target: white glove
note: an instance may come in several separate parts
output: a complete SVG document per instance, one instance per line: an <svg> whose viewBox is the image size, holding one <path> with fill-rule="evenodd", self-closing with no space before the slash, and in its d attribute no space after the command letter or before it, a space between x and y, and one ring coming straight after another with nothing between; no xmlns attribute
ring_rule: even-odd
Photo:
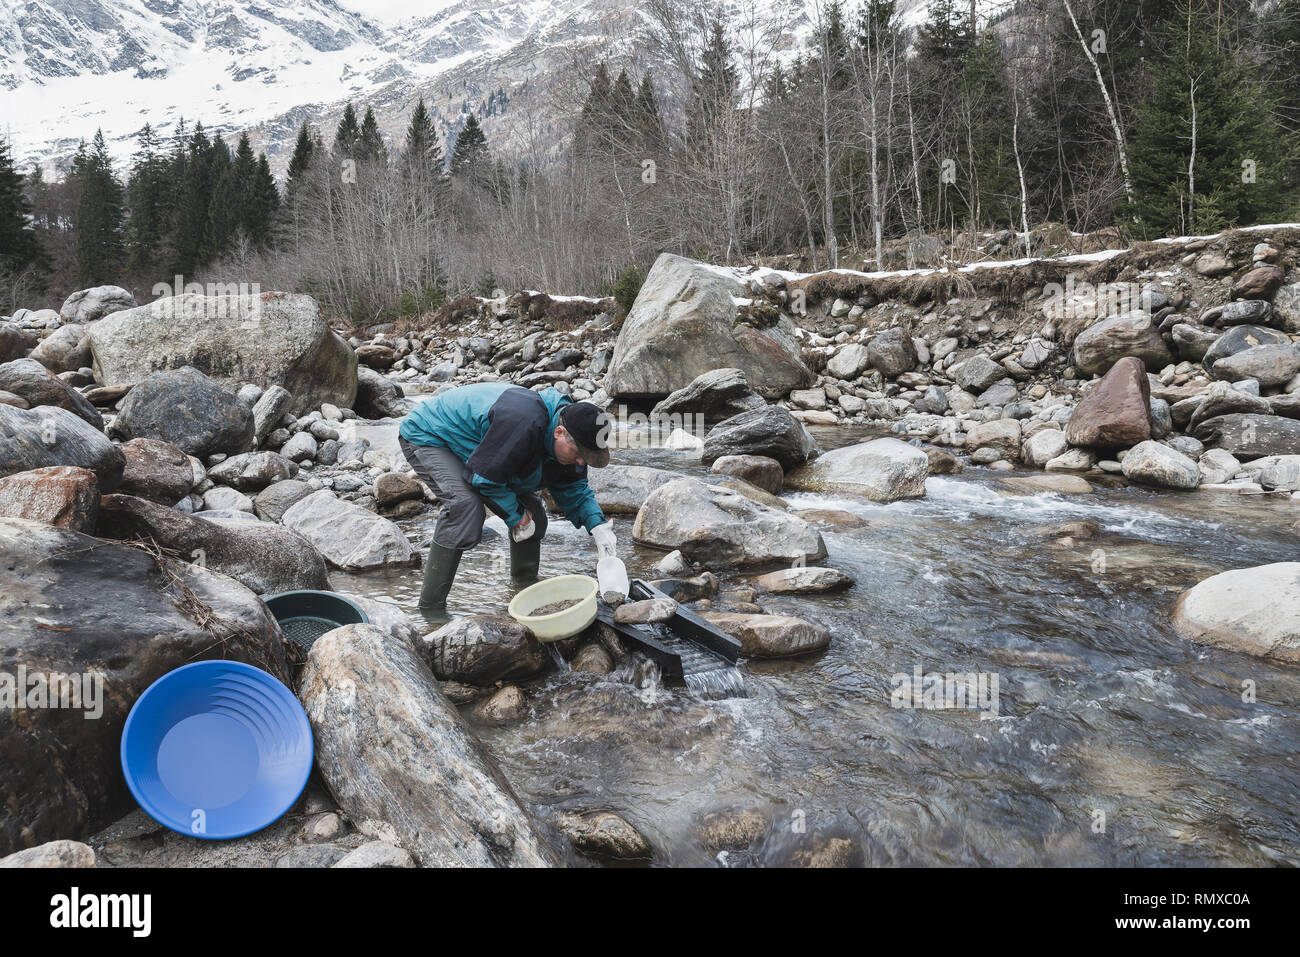
<svg viewBox="0 0 1300 957"><path fill-rule="evenodd" d="M533 520L531 514L528 510L524 510L524 516L520 523L512 529L510 533L512 540L517 543L524 541L532 537L536 530L536 524Z"/></svg>
<svg viewBox="0 0 1300 957"><path fill-rule="evenodd" d="M600 557L616 557L616 538L612 520L592 529L591 534Z"/></svg>

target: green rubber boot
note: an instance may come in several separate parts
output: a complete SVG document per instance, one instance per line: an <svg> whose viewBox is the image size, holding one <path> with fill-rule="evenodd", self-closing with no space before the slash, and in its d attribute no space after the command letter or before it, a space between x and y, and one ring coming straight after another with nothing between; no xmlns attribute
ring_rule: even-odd
<svg viewBox="0 0 1300 957"><path fill-rule="evenodd" d="M521 542L510 541L510 560L512 581L517 584L528 584L537 581L540 563L541 539L535 537Z"/></svg>
<svg viewBox="0 0 1300 957"><path fill-rule="evenodd" d="M425 573L419 606L426 615L435 618L446 618L446 599L456 574L462 555L461 550L446 548L432 541L425 565Z"/></svg>

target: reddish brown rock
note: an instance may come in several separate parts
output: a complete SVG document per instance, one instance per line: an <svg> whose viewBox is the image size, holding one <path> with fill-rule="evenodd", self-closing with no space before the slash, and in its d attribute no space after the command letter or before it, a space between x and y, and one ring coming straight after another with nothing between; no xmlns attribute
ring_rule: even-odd
<svg viewBox="0 0 1300 957"><path fill-rule="evenodd" d="M194 471L188 455L174 445L156 439L138 438L121 445L126 463L119 491L167 506L174 506L194 488Z"/></svg>
<svg viewBox="0 0 1300 957"><path fill-rule="evenodd" d="M727 455L719 458L712 464L711 471L716 474L731 475L742 479L772 494L779 494L783 484L784 472L780 463L770 457L759 455Z"/></svg>
<svg viewBox="0 0 1300 957"><path fill-rule="evenodd" d="M30 403L22 397L6 391L0 391L0 404L8 405L25 410L30 408Z"/></svg>
<svg viewBox="0 0 1300 957"><path fill-rule="evenodd" d="M1285 280L1283 270L1276 266L1261 266L1250 270L1235 280L1230 291L1230 299L1259 300L1271 301Z"/></svg>
<svg viewBox="0 0 1300 957"><path fill-rule="evenodd" d="M1130 356L1118 360L1101 380L1080 402L1069 420L1066 436L1072 446L1100 448L1127 448L1150 439L1150 389L1144 364L1141 359Z"/></svg>
<svg viewBox="0 0 1300 957"><path fill-rule="evenodd" d="M93 529L98 516L99 486L95 473L83 468L68 466L51 466L14 474L0 481L0 518L20 518L81 532Z"/></svg>
<svg viewBox="0 0 1300 957"><path fill-rule="evenodd" d="M388 346L380 344L367 344L357 348L356 352L358 361L367 366L377 369L384 369L393 365L399 359L396 351Z"/></svg>

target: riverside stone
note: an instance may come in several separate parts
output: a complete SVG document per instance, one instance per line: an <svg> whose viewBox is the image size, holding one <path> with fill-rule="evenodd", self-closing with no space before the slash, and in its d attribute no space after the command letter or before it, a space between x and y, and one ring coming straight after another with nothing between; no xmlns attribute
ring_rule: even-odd
<svg viewBox="0 0 1300 957"><path fill-rule="evenodd" d="M1230 570L1210 577L1183 593L1176 602L1172 615L1173 625L1180 635L1194 641L1291 663L1300 663L1300 562L1281 562L1257 567Z"/></svg>
<svg viewBox="0 0 1300 957"><path fill-rule="evenodd" d="M833 450L820 456L808 465L789 474L785 481L789 487L804 491L827 492L846 492L880 502L923 497L930 463L929 456L921 449L893 438L881 438Z"/></svg>

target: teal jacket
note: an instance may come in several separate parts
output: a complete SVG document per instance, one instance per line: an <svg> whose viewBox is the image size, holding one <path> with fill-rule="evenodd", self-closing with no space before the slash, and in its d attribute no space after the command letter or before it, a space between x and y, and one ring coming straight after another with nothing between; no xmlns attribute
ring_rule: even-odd
<svg viewBox="0 0 1300 957"><path fill-rule="evenodd" d="M404 417L398 433L411 444L448 449L466 464L466 482L497 506L511 528L522 520L524 510L518 496L545 488L574 526L590 530L606 521L586 478L586 466L563 466L554 456L554 432L559 424L560 411L574 400L552 388L537 392L505 383L481 383L453 388L417 405Z"/></svg>

